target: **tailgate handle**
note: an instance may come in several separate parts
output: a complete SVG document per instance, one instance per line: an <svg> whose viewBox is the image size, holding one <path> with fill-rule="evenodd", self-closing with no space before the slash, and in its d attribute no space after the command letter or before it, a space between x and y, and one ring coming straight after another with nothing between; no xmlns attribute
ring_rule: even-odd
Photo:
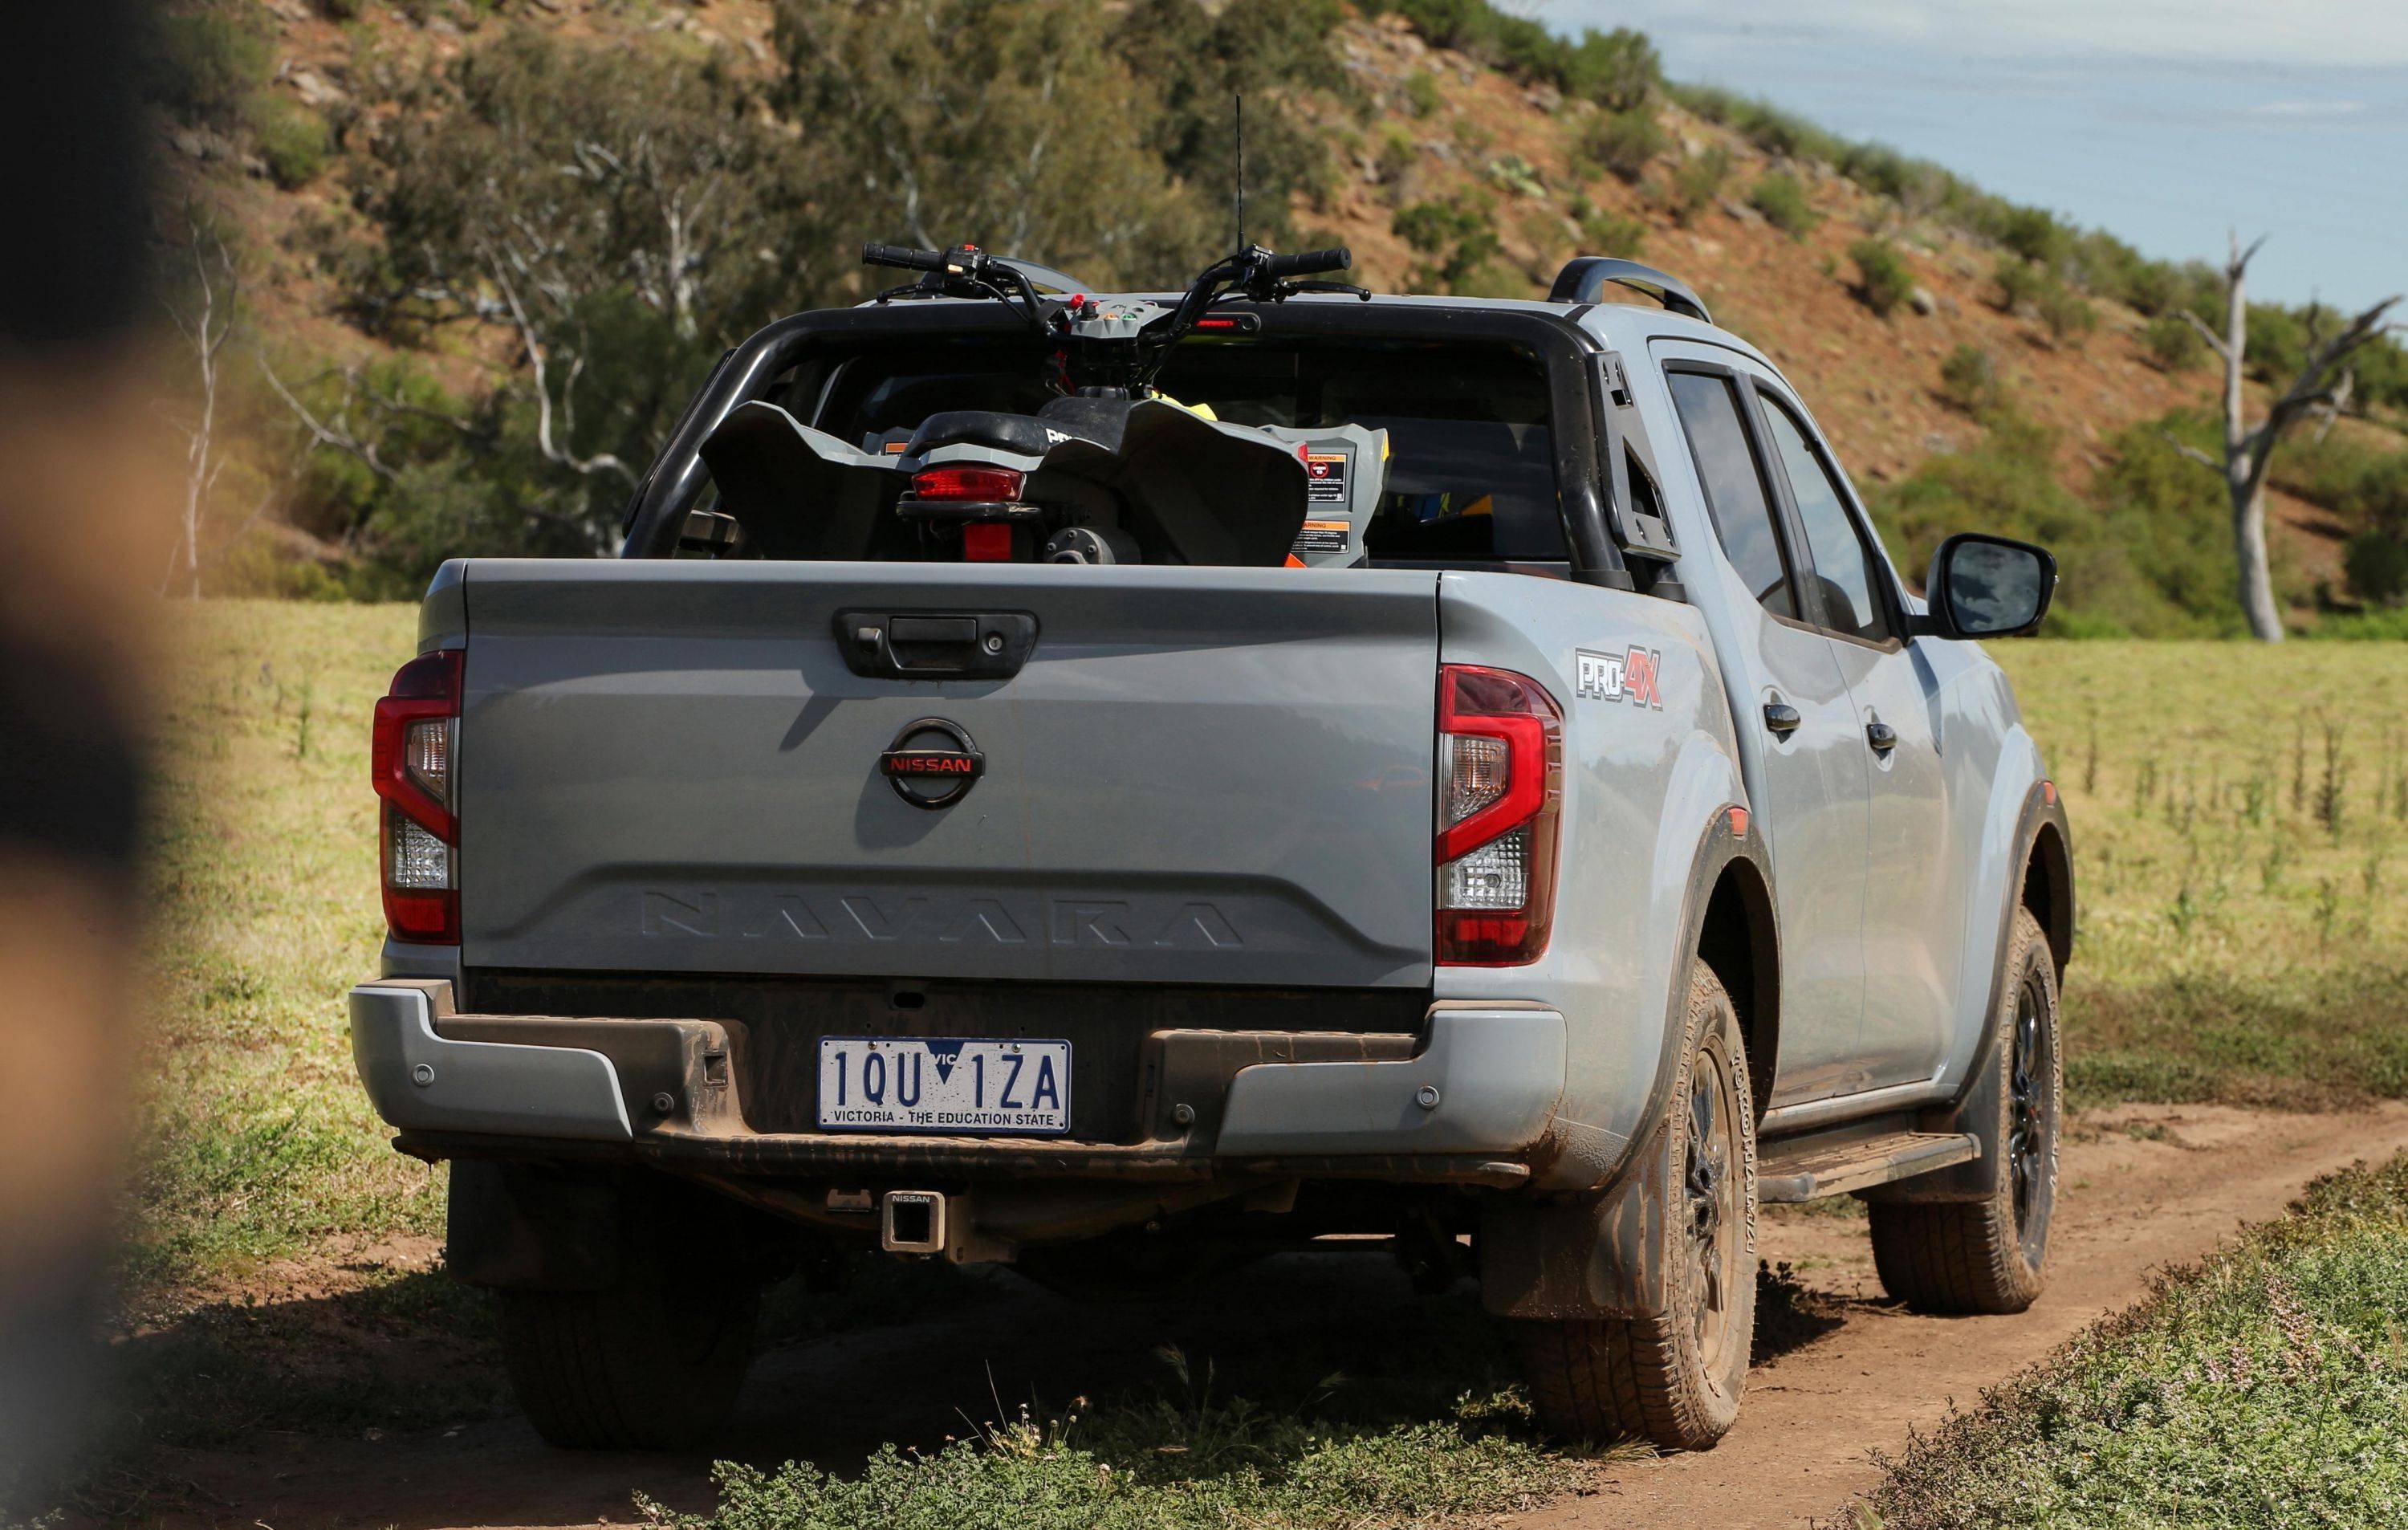
<svg viewBox="0 0 2408 1530"><path fill-rule="evenodd" d="M1038 633L1038 620L1029 612L889 611L849 609L838 612L834 622L838 648L852 672L868 678L914 679L1003 679L1017 674L1033 650Z"/></svg>

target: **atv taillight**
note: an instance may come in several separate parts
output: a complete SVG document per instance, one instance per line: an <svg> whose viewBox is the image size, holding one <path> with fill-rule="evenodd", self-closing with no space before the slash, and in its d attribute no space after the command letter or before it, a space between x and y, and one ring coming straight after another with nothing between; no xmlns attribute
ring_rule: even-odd
<svg viewBox="0 0 2408 1530"><path fill-rule="evenodd" d="M982 503L1009 503L1019 499L1025 476L1018 470L982 466L953 466L925 469L912 476L912 496L923 500Z"/></svg>
<svg viewBox="0 0 2408 1530"><path fill-rule="evenodd" d="M1436 960L1449 965L1506 965L1530 963L1543 953L1551 932L1561 789L1561 708L1536 680L1506 670L1447 665L1440 670Z"/></svg>
<svg viewBox="0 0 2408 1530"><path fill-rule="evenodd" d="M963 525L963 557L968 562L1008 562L1012 560L1014 546L1014 529L1009 522L980 522Z"/></svg>
<svg viewBox="0 0 2408 1530"><path fill-rule="evenodd" d="M459 940L457 770L462 652L444 649L414 658L395 674L386 696L376 703L371 741L372 784L381 801L380 883L389 930L394 939L417 942L455 943Z"/></svg>

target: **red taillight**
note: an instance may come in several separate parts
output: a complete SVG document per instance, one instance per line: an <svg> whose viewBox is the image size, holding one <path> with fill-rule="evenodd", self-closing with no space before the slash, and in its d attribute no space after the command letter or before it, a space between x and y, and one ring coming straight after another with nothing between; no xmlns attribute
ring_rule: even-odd
<svg viewBox="0 0 2408 1530"><path fill-rule="evenodd" d="M395 674L387 696L376 703L371 743L372 784L381 801L380 884L389 930L395 940L456 944L459 938L457 876L457 754L461 688L461 651L444 649L414 658Z"/></svg>
<svg viewBox="0 0 2408 1530"><path fill-rule="evenodd" d="M1561 710L1538 681L1513 672L1469 665L1444 665L1440 669L1439 694L1439 819L1435 855L1438 865L1437 961L1455 965L1508 965L1532 963L1544 951L1551 931L1561 790Z"/></svg>
<svg viewBox="0 0 2408 1530"><path fill-rule="evenodd" d="M1007 562L1011 560L1013 550L1013 527L1007 522L969 522L963 527L964 557L966 561Z"/></svg>
<svg viewBox="0 0 2408 1530"><path fill-rule="evenodd" d="M1001 503L1016 501L1023 491L1024 474L1018 470L982 466L930 467L912 476L912 496L924 500L981 503Z"/></svg>

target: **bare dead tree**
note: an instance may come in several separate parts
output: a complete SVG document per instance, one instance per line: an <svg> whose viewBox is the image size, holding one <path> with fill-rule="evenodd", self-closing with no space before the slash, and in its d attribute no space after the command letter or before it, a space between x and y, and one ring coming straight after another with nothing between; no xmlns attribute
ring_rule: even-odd
<svg viewBox="0 0 2408 1530"><path fill-rule="evenodd" d="M227 461L217 434L223 352L236 329L240 284L233 256L221 236L208 227L196 209L187 207L184 221L195 283L189 293L164 303L193 360L197 379L191 413L174 421L186 440L185 479L177 543L161 581L160 593L166 595L181 579L187 598L199 597L203 526L216 485Z"/></svg>
<svg viewBox="0 0 2408 1530"><path fill-rule="evenodd" d="M697 337L700 277L716 250L710 217L738 150L731 136L670 137L651 130L638 130L623 149L588 137L572 143L564 177L592 186L598 206L632 205L630 210L657 222L656 242L632 238L625 257L637 290L650 306L667 314L680 339Z"/></svg>
<svg viewBox="0 0 2408 1530"><path fill-rule="evenodd" d="M552 265L557 252L537 240L516 241L506 239L480 242L480 250L487 276L501 296L502 307L516 331L530 371L537 409L537 447L544 459L587 478L609 472L633 488L638 474L623 458L608 450L580 457L570 444L575 433L577 384L584 367L586 348L581 333L570 348L555 402L549 344L522 293L523 284L550 298L564 320L574 307L574 295Z"/></svg>
<svg viewBox="0 0 2408 1530"><path fill-rule="evenodd" d="M2243 250L2234 232L2226 270L2226 326L2222 336L2187 308L2180 314L2224 363L2222 460L2182 441L2172 443L2181 455L2220 473L2227 488L2236 558L2238 596L2254 637L2279 643L2285 636L2271 584L2264 523L2264 490L2273 450L2291 427L2314 413L2329 421L2348 406L2354 377L2342 364L2347 356L2386 331L2385 314L2401 300L2399 295L2375 303L2337 330L2327 332L2322 308L2309 310L2306 354L2295 378L2272 401L2264 417L2253 425L2247 420L2243 385L2246 356L2245 272L2263 237Z"/></svg>
<svg viewBox="0 0 2408 1530"><path fill-rule="evenodd" d="M544 460L583 477L609 476L633 487L638 468L612 450L580 453L575 448L579 390L590 346L580 306L603 286L622 277L643 304L668 319L680 338L692 340L699 331L702 278L714 259L725 257L725 236L713 228L710 218L738 149L728 136L665 143L659 135L638 130L618 145L582 138L567 146L566 161L551 167L553 193L507 206L497 197L479 202L462 260L454 263L427 249L423 262L434 275L408 294L460 316L508 324L518 340L536 409L535 446ZM619 231L596 249L593 231L607 223Z"/></svg>
<svg viewBox="0 0 2408 1530"><path fill-rule="evenodd" d="M310 409L279 376L263 354L255 357L260 374L303 428L312 446L333 449L353 457L378 478L389 482L397 479L397 471L384 461L376 440L359 436L349 421L349 407L359 387L357 373L344 369L345 389L341 407L321 414Z"/></svg>

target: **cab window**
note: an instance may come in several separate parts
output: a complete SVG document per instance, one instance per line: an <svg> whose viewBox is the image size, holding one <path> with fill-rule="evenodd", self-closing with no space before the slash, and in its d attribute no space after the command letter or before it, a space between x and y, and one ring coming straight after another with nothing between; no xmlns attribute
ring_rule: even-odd
<svg viewBox="0 0 2408 1530"><path fill-rule="evenodd" d="M1780 399L1763 392L1766 422L1802 526L1827 624L1842 635L1874 642L1886 641L1893 634L1885 604L1878 595L1873 553L1862 535L1827 463L1810 442L1804 426Z"/></svg>
<svg viewBox="0 0 2408 1530"><path fill-rule="evenodd" d="M1711 518L1727 556L1763 607L1775 616L1796 620L1799 609L1782 539L1777 530L1770 498L1749 441L1734 383L1721 374L1671 370L1667 377L1706 495Z"/></svg>

